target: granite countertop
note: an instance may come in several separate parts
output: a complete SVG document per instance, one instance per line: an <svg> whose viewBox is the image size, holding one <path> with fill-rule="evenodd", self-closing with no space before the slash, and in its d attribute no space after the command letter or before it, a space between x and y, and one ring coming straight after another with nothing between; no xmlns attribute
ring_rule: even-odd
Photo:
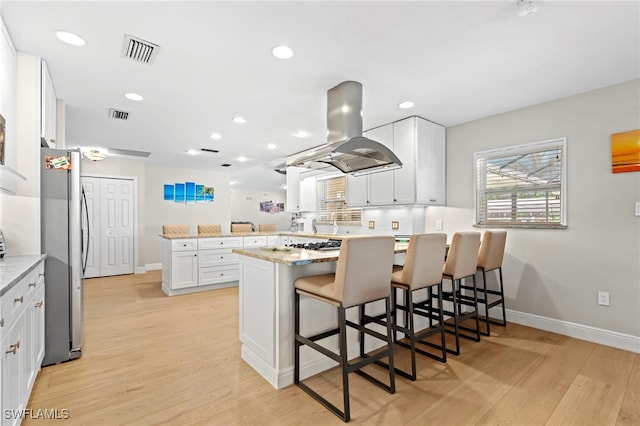
<svg viewBox="0 0 640 426"><path fill-rule="evenodd" d="M221 237L234 237L257 236L288 236L325 239L341 239L354 235L350 234L334 234L318 233L296 232L241 232L239 233L215 234L206 233L204 234L159 234L160 238L171 239L204 238Z"/></svg>
<svg viewBox="0 0 640 426"><path fill-rule="evenodd" d="M12 288L34 268L35 266L46 258L46 254L40 255L10 256L6 256L0 260L0 296L2 296Z"/></svg>
<svg viewBox="0 0 640 426"><path fill-rule="evenodd" d="M289 251L279 250L274 250L269 247L264 248L233 249L232 252L238 254L263 260L293 266L304 265L313 263L330 262L338 261L339 250L319 251L293 248ZM396 243L395 248L395 253L404 253L407 251L408 243Z"/></svg>

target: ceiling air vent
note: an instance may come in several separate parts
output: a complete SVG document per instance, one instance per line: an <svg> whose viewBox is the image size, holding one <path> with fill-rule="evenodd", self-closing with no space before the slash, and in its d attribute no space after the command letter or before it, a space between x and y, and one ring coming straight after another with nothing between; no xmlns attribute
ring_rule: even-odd
<svg viewBox="0 0 640 426"><path fill-rule="evenodd" d="M232 165L228 163L225 163L220 165L223 167L229 167Z"/></svg>
<svg viewBox="0 0 640 426"><path fill-rule="evenodd" d="M218 150L205 148L201 148L201 151L213 153L217 153L220 151Z"/></svg>
<svg viewBox="0 0 640 426"><path fill-rule="evenodd" d="M160 46L155 44L133 36L126 34L125 33L122 51L124 57L134 61L147 64L151 64L155 58Z"/></svg>
<svg viewBox="0 0 640 426"><path fill-rule="evenodd" d="M132 156L143 157L147 157L151 154L150 152L131 150L113 148L109 148L109 154L123 155Z"/></svg>
<svg viewBox="0 0 640 426"><path fill-rule="evenodd" d="M120 120L128 120L129 114L131 113L113 108L109 108L109 117Z"/></svg>

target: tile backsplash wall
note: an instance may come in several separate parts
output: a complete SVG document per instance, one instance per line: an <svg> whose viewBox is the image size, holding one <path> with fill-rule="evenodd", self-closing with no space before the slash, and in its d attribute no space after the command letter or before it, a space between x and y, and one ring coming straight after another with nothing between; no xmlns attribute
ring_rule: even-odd
<svg viewBox="0 0 640 426"><path fill-rule="evenodd" d="M345 234L368 235L383 234L393 235L402 234L409 234L425 232L425 223L426 207L390 207L386 208L362 209L362 226L339 226L338 234ZM318 225L317 229L319 233L333 233L333 226L329 225ZM369 221L375 221L375 229L369 229ZM392 229L392 222L398 221L398 229ZM304 216L312 219L316 214L307 213Z"/></svg>

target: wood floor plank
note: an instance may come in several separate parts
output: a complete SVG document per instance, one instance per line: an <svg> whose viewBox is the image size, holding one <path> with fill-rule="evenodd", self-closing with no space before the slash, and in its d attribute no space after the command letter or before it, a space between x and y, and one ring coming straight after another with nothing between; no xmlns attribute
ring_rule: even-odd
<svg viewBox="0 0 640 426"><path fill-rule="evenodd" d="M168 298L161 290L160 271L143 274L95 279L85 281L85 335L82 359L44 368L36 381L28 409L69 409L70 418L64 421L65 426L83 425L341 425L341 421L296 386L277 391L241 359L238 325L238 288L232 288ZM638 355L515 324L504 327L492 327L492 336L477 342L462 340L461 356L449 356L446 365L422 356L417 357L418 379L414 383L397 376L396 394L391 395L356 375L350 375L352 424L423 425L511 424L516 425L571 424L640 425L639 393L640 363ZM341 374L336 368L308 380L341 407ZM23 426L61 424L60 420L24 419ZM408 365L409 351L397 346L395 353L398 364ZM369 366L377 377L386 378L386 373L380 366Z"/></svg>

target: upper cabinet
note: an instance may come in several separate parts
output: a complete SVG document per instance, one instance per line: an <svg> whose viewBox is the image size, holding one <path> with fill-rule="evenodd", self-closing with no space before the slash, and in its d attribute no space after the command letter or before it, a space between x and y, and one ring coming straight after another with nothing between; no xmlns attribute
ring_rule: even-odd
<svg viewBox="0 0 640 426"><path fill-rule="evenodd" d="M403 163L403 168L358 176L347 175L347 201L349 207L388 206L397 205L444 205L446 190L445 186L446 172L446 131L444 127L419 117L411 117L367 131L366 137L383 144L391 149Z"/></svg>
<svg viewBox="0 0 640 426"><path fill-rule="evenodd" d="M56 144L56 97L51 78L46 62L43 59L41 69L41 139L48 147L55 148Z"/></svg>
<svg viewBox="0 0 640 426"><path fill-rule="evenodd" d="M286 212L296 212L300 211L300 184L301 172L306 169L298 167L293 167L291 166L286 168L286 183L287 187L286 192L286 203L285 208Z"/></svg>

